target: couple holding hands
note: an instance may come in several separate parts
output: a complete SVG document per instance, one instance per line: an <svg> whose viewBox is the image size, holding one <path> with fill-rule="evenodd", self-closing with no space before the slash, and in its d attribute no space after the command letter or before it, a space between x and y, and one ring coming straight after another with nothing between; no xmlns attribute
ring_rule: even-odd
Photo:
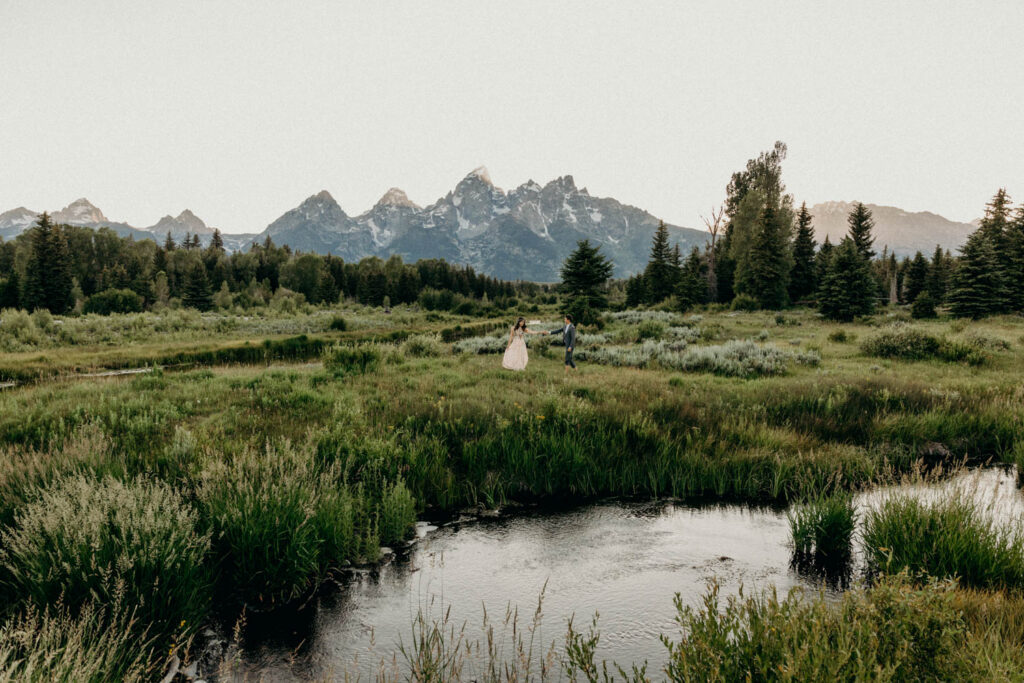
<svg viewBox="0 0 1024 683"><path fill-rule="evenodd" d="M520 371L526 368L528 361L528 354L525 342L525 334L561 334L565 352L564 366L567 374L570 369L577 370L573 358L573 352L576 345L576 330L571 315L565 314L563 328L551 331L536 331L528 329L524 317L519 317L511 330L508 344L503 357L502 366L510 370Z"/></svg>

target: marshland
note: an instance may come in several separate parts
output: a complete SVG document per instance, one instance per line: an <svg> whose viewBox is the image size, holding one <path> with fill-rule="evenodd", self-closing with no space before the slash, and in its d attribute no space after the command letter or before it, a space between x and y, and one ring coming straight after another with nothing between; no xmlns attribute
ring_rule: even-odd
<svg viewBox="0 0 1024 683"><path fill-rule="evenodd" d="M340 677L504 678L509 671L551 678L600 676L731 680L757 662L763 678L805 680L814 676L1014 678L1022 664L1024 555L1015 469L1022 451L1021 356L1024 322L1016 317L915 320L899 306L847 323L831 323L809 308L779 312L627 310L579 327L579 374L563 379L559 342L535 336L527 370L511 375L498 364L510 315L469 316L417 307L303 306L243 322L230 312L167 311L62 318L6 311L0 317L8 376L19 383L0 392L3 629L0 666L11 679L152 678L172 668L223 678ZM1010 488L998 506L980 503L977 495L922 497L913 492L987 471L980 489ZM611 566L643 578L598 605ZM554 330L560 308L538 295L533 326ZM658 615L653 628L637 630L633 609ZM128 366L148 369L140 375L82 376ZM67 337L102 327L108 339ZM524 556L533 556L530 572L511 571ZM573 594L574 577L594 588Z"/></svg>

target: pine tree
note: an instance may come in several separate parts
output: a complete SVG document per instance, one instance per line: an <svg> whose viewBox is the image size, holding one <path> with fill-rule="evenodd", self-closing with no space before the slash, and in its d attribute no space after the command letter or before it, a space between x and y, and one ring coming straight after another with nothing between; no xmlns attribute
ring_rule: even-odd
<svg viewBox="0 0 1024 683"><path fill-rule="evenodd" d="M22 293L22 303L28 310L45 309L56 314L66 313L73 303L71 298L72 282L70 254L65 233L61 227L53 224L45 211L31 230L30 240L31 248L26 268L25 282Z"/></svg>
<svg viewBox="0 0 1024 683"><path fill-rule="evenodd" d="M599 247L592 247L588 239L578 242L577 247L564 262L561 271L562 282L561 287L567 298L567 312L574 316L574 320L583 324L593 323L597 319L600 310L607 308L607 281L612 275L613 265L601 252Z"/></svg>
<svg viewBox="0 0 1024 683"><path fill-rule="evenodd" d="M21 285L17 268L12 268L6 280L0 282L0 310L9 308L14 309L21 307Z"/></svg>
<svg viewBox="0 0 1024 683"><path fill-rule="evenodd" d="M828 269L835 246L832 244L827 234L815 258L815 280L818 286L815 292L817 294L821 284Z"/></svg>
<svg viewBox="0 0 1024 683"><path fill-rule="evenodd" d="M646 287L645 278L639 274L628 278L625 286L626 296L625 304L627 308L635 308L648 301L648 295Z"/></svg>
<svg viewBox="0 0 1024 683"><path fill-rule="evenodd" d="M657 303L670 296L673 292L678 271L673 266L673 251L669 244L669 233L663 221L661 221L654 235L649 262L644 273L649 303Z"/></svg>
<svg viewBox="0 0 1024 683"><path fill-rule="evenodd" d="M875 254L872 248L874 239L872 233L874 223L871 211L862 202L856 202L853 209L848 217L849 234L862 258L869 262L874 258Z"/></svg>
<svg viewBox="0 0 1024 683"><path fill-rule="evenodd" d="M907 267L903 284L903 299L904 303L912 304L923 291L925 291L930 268L927 260L919 250Z"/></svg>
<svg viewBox="0 0 1024 683"><path fill-rule="evenodd" d="M832 251L827 269L822 280L818 297L820 311L826 318L839 321L852 321L855 317L872 313L875 307L876 291L876 282L872 274L868 263L851 237L847 237Z"/></svg>
<svg viewBox="0 0 1024 683"><path fill-rule="evenodd" d="M696 305L707 302L708 290L705 268L698 249L694 247L681 269L680 277L676 289L676 297L678 310L684 312Z"/></svg>
<svg viewBox="0 0 1024 683"><path fill-rule="evenodd" d="M966 243L961 249L961 257L957 266L952 275L948 297L952 313L958 317L980 318L1006 310L1007 288L992 241L992 233L980 228L970 235Z"/></svg>
<svg viewBox="0 0 1024 683"><path fill-rule="evenodd" d="M790 274L789 294L791 301L799 301L812 295L816 288L815 240L812 219L804 202L798 214L797 231L793 245L793 267Z"/></svg>
<svg viewBox="0 0 1024 683"><path fill-rule="evenodd" d="M170 231L168 231L166 235L164 246L164 250L168 253L174 251L177 245L174 240Z"/></svg>
<svg viewBox="0 0 1024 683"><path fill-rule="evenodd" d="M213 294L207 276L205 268L201 261L196 261L188 272L185 282L183 301L184 305L203 311L209 310L213 304Z"/></svg>
<svg viewBox="0 0 1024 683"><path fill-rule="evenodd" d="M786 260L786 239L778 214L770 203L763 208L761 219L745 258L738 269L736 290L740 294L746 294L756 299L761 307L767 309L776 309L784 307L787 303L788 270Z"/></svg>
<svg viewBox="0 0 1024 683"><path fill-rule="evenodd" d="M210 244L209 249L224 252L224 244L222 235L219 229L214 229Z"/></svg>
<svg viewBox="0 0 1024 683"><path fill-rule="evenodd" d="M926 288L934 305L940 305L945 301L948 284L949 274L949 263L943 252L941 246L937 245L933 255L926 284Z"/></svg>

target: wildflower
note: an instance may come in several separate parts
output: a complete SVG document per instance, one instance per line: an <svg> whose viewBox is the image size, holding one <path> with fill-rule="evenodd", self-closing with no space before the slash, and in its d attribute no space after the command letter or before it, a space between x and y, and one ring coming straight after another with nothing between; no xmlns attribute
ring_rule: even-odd
<svg viewBox="0 0 1024 683"><path fill-rule="evenodd" d="M545 416L543 415L538 415L536 416L538 420L544 420L545 418Z"/></svg>

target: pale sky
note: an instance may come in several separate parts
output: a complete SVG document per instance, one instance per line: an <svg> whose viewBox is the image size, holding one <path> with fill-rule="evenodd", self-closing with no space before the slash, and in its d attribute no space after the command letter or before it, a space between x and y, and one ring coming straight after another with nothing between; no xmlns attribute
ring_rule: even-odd
<svg viewBox="0 0 1024 683"><path fill-rule="evenodd" d="M798 201L855 200L937 212L955 221L976 218L998 186L1024 201L1024 3L1017 0L840 2L669 2L307 1L0 0L0 212L18 206L55 210L84 195L113 219L144 227L185 208L227 232L256 232L310 195L327 188L350 216L368 210L390 186L399 186L422 206L436 200L476 166L486 165L496 185L508 189L531 179L543 183L567 173L594 195L616 197L676 224L700 228L699 216L721 202L730 174L779 138L790 146L783 177Z"/></svg>

